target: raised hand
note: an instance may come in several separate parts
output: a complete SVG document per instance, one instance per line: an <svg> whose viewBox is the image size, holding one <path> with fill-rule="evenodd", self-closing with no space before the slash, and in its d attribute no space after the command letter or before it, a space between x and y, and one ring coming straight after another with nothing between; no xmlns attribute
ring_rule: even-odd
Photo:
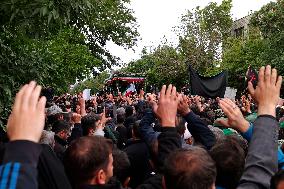
<svg viewBox="0 0 284 189"><path fill-rule="evenodd" d="M219 105L223 111L226 115L228 119L226 120L220 119L215 121L218 123L226 127L229 127L237 130L244 133L245 132L247 131L249 127L249 123L243 116L241 111L236 105L236 104L229 99L226 98L219 101Z"/></svg>
<svg viewBox="0 0 284 189"><path fill-rule="evenodd" d="M139 98L140 100L144 100L144 97L145 93L143 89L141 89L139 94Z"/></svg>
<svg viewBox="0 0 284 189"><path fill-rule="evenodd" d="M104 107L103 113L101 115L101 119L100 123L98 127L102 128L103 129L104 128L106 123L110 120L111 120L111 117L108 117L107 119L106 115L106 111Z"/></svg>
<svg viewBox="0 0 284 189"><path fill-rule="evenodd" d="M159 103L157 108L156 111L154 110L157 116L160 118L161 124L164 128L166 126L171 127L175 127L175 120L177 112L178 102L179 104L180 97L177 96L176 87L174 87L171 85L169 85L167 89L166 85L163 85L162 90L161 88Z"/></svg>
<svg viewBox="0 0 284 189"><path fill-rule="evenodd" d="M71 118L74 123L81 123L81 118L82 116L80 114L76 113L72 113L72 117Z"/></svg>
<svg viewBox="0 0 284 189"><path fill-rule="evenodd" d="M38 142L41 136L44 127L45 117L45 110L46 98L44 97L39 98L41 90L41 86L35 84L37 83L33 81L28 84L24 85L17 94L16 96L11 115L9 117L7 127L7 131L10 141L21 140L28 140L34 142Z"/></svg>
<svg viewBox="0 0 284 189"><path fill-rule="evenodd" d="M187 115L190 111L191 111L189 107L190 107L188 99L185 95L183 95L178 105L178 113L182 115L183 116Z"/></svg>
<svg viewBox="0 0 284 189"><path fill-rule="evenodd" d="M129 106L130 104L130 107L133 103L132 99L128 96L127 98L126 96L126 99Z"/></svg>
<svg viewBox="0 0 284 189"><path fill-rule="evenodd" d="M87 114L86 111L85 100L82 96L79 100L80 110L81 116L85 116Z"/></svg>
<svg viewBox="0 0 284 189"><path fill-rule="evenodd" d="M258 115L265 115L263 114L271 115L275 117L276 113L275 108L279 100L280 96L280 92L282 81L282 77L280 76L277 77L277 71L278 70L274 69L271 70L271 66L269 64L268 66L260 68L258 78L258 83L256 88L255 90L251 82L248 83L248 89L253 98L255 99L258 105Z"/></svg>

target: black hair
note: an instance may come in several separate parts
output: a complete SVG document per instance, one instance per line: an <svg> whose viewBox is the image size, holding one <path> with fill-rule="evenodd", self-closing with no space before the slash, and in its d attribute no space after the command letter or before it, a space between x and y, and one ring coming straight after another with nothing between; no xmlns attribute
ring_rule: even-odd
<svg viewBox="0 0 284 189"><path fill-rule="evenodd" d="M89 136L85 137L81 137L72 142L66 151L63 160L64 165L66 173L73 188L79 188L83 185L88 183L87 182L95 176L95 173L101 169L106 170L109 160L109 156L112 152L112 144L111 140L109 140L103 137L95 136Z"/></svg>
<svg viewBox="0 0 284 189"><path fill-rule="evenodd" d="M125 120L125 115L123 114L117 114L117 123L119 124L123 124Z"/></svg>
<svg viewBox="0 0 284 189"><path fill-rule="evenodd" d="M83 132L83 136L87 136L89 133L90 129L94 129L95 130L97 126L96 123L100 118L99 117L99 116L92 112L88 114L81 119L82 128Z"/></svg>
<svg viewBox="0 0 284 189"><path fill-rule="evenodd" d="M197 147L193 147L188 150L182 149L172 152L166 160L164 164L164 175L166 188L192 189L208 189L212 187L215 182L216 176L216 168L214 162L208 153L204 149Z"/></svg>
<svg viewBox="0 0 284 189"><path fill-rule="evenodd" d="M113 152L113 174L120 182L123 185L127 178L130 177L130 162L126 153L127 152L122 151L118 149L115 149Z"/></svg>
<svg viewBox="0 0 284 189"><path fill-rule="evenodd" d="M213 159L216 163L217 171L216 185L228 189L234 189L236 188L238 184L244 169L245 159L245 152L241 145L240 144L236 136L226 136L216 144L215 144L210 151L210 154Z"/></svg>
<svg viewBox="0 0 284 189"><path fill-rule="evenodd" d="M140 120L136 121L133 125L132 130L135 137L140 139L141 138L141 134L139 124L140 124Z"/></svg>
<svg viewBox="0 0 284 189"><path fill-rule="evenodd" d="M131 106L126 106L125 109L125 116L128 117L133 115L133 107Z"/></svg>
<svg viewBox="0 0 284 189"><path fill-rule="evenodd" d="M56 121L52 126L52 131L56 134L58 134L60 132L66 130L64 131L69 131L70 129L70 124L67 122L63 120L58 120L60 121Z"/></svg>

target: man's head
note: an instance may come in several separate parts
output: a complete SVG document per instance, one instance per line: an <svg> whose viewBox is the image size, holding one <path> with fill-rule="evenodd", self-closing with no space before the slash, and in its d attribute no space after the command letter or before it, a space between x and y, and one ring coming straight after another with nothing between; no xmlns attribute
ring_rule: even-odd
<svg viewBox="0 0 284 189"><path fill-rule="evenodd" d="M165 162L164 176L166 188L169 189L173 188L186 189L209 189L213 188L215 184L216 174L216 170L215 163L209 155L204 149L198 147L194 147L188 150L181 149L174 152L169 155Z"/></svg>
<svg viewBox="0 0 284 189"><path fill-rule="evenodd" d="M237 187L238 183L243 172L245 161L245 152L241 145L236 136L227 136L220 140L215 146L214 145L210 151L210 154L213 159L216 163L217 171L216 185L222 187L229 189Z"/></svg>
<svg viewBox="0 0 284 189"><path fill-rule="evenodd" d="M132 131L132 137L136 139L140 139L141 138L141 134L139 126L140 122L140 121L141 120L137 121L133 124Z"/></svg>
<svg viewBox="0 0 284 189"><path fill-rule="evenodd" d="M126 106L125 109L125 116L128 117L133 115L133 107L131 106Z"/></svg>
<svg viewBox="0 0 284 189"><path fill-rule="evenodd" d="M86 137L82 137L78 139L71 143L71 144L67 149L63 160L66 172L74 188L79 188L83 185L99 185L106 184L113 175L113 166L112 145L111 141L102 137L94 136L88 136Z"/></svg>
<svg viewBox="0 0 284 189"><path fill-rule="evenodd" d="M56 121L52 126L52 130L55 134L56 135L60 138L66 141L67 139L70 135L70 124L67 122L63 120L58 120L60 121Z"/></svg>
<svg viewBox="0 0 284 189"><path fill-rule="evenodd" d="M117 149L113 151L113 167L114 165L113 171L113 175L119 180L123 187L127 187L130 180L130 162L128 157L126 153L127 152L122 151L118 149Z"/></svg>
<svg viewBox="0 0 284 189"><path fill-rule="evenodd" d="M119 124L123 124L125 120L125 115L123 114L117 114L117 123Z"/></svg>
<svg viewBox="0 0 284 189"><path fill-rule="evenodd" d="M93 134L95 131L98 125L99 123L100 125L100 116L95 114L96 113L89 113L88 115L84 116L81 120L82 128L84 137L85 136L89 136L93 135Z"/></svg>

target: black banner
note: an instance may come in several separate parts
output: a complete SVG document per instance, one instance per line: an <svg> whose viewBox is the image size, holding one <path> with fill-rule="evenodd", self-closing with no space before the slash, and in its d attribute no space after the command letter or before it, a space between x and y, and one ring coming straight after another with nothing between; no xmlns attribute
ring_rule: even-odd
<svg viewBox="0 0 284 189"><path fill-rule="evenodd" d="M223 98L224 96L227 85L227 73L228 72L224 71L214 76L210 77L205 77L200 75L192 68L190 64L189 65L190 78L191 88L191 94L193 95L197 95L209 98L214 98L219 97Z"/></svg>

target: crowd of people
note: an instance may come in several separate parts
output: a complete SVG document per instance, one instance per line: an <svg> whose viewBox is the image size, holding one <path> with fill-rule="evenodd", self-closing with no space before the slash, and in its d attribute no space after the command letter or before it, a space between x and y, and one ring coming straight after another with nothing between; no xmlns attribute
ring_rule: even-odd
<svg viewBox="0 0 284 189"><path fill-rule="evenodd" d="M41 95L41 87L33 81L23 86L17 94L7 125L8 142L2 142L0 148L0 188L18 189L25 188L55 189L59 188L70 189L89 189L93 188L120 189L124 188L143 189L229 189L269 188L278 189L284 188L284 145L280 142L284 137L284 109L283 102L280 98L280 90L282 82L282 77L277 75L277 71L268 66L259 69L257 88L253 87L252 83L248 83L249 95L244 95L238 100L224 98L208 99L198 96L192 96L179 93L173 85L163 86L158 94L146 93L142 90L137 94L125 96L120 93L116 96L109 94L95 95L86 101L81 93L74 95L65 94L47 101L46 97Z"/></svg>

